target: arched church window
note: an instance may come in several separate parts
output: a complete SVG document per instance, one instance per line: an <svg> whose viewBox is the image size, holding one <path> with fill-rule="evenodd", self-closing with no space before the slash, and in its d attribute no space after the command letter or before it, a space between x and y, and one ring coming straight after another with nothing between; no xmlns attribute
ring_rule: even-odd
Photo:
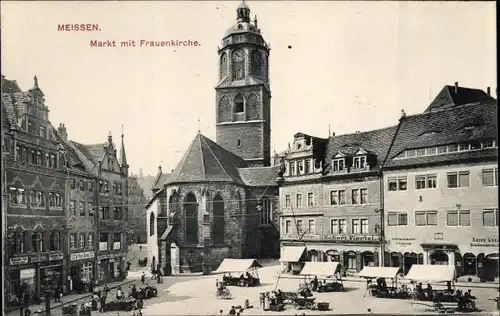
<svg viewBox="0 0 500 316"><path fill-rule="evenodd" d="M236 113L240 113L244 112L244 100L241 94L237 94L234 100L234 112Z"/></svg>
<svg viewBox="0 0 500 316"><path fill-rule="evenodd" d="M261 54L259 51L253 51L252 54L252 65L251 70L252 68L252 73L256 76L262 76L263 74L263 62Z"/></svg>
<svg viewBox="0 0 500 316"><path fill-rule="evenodd" d="M260 224L269 224L271 223L272 209L272 201L267 197L263 197L259 202L258 211L259 209Z"/></svg>
<svg viewBox="0 0 500 316"><path fill-rule="evenodd" d="M150 224L149 222L150 230L150 236L153 236L155 233L155 215L152 213L151 212L150 219Z"/></svg>
<svg viewBox="0 0 500 316"><path fill-rule="evenodd" d="M214 244L223 244L225 237L225 222L224 205L224 201L220 195L215 195L213 202L213 228L212 228Z"/></svg>
<svg viewBox="0 0 500 316"><path fill-rule="evenodd" d="M186 234L186 243L199 243L198 222L198 206L196 198L193 193L189 193L186 197L184 201L185 226L186 228L185 232Z"/></svg>
<svg viewBox="0 0 500 316"><path fill-rule="evenodd" d="M235 50L232 55L233 65L233 69L237 70L233 72L233 79L239 80L245 77L245 70L244 72L245 67L245 63L246 55L244 50L241 49Z"/></svg>

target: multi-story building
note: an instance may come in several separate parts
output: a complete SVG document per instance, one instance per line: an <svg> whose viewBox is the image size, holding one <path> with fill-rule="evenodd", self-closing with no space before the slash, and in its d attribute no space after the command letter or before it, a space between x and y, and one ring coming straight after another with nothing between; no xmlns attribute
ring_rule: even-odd
<svg viewBox="0 0 500 316"><path fill-rule="evenodd" d="M394 141L384 168L384 205L387 221L386 225L388 265L403 267L406 273L413 264L447 264L456 266L457 275L475 276L485 280L498 277L498 208L497 101L482 90L459 87L457 82L454 86L445 86L426 110L421 114L405 116L401 118Z"/></svg>
<svg viewBox="0 0 500 316"><path fill-rule="evenodd" d="M276 257L279 251L279 233L276 213L278 189L276 178L277 166L270 166L270 125L269 49L255 20L250 21L250 8L242 2L236 10L236 22L225 33L218 51L219 69L219 79L216 89L216 142L198 133L173 172L164 178L160 171L154 186L155 193L148 206L148 220L151 224L148 233L148 248L159 247L158 253L150 253L149 262L158 261L167 274L185 271L201 271L208 272L219 265L223 258L241 258Z"/></svg>
<svg viewBox="0 0 500 316"><path fill-rule="evenodd" d="M94 278L96 252L95 241L97 231L96 228L95 210L96 200L96 176L92 174L91 170L87 170L84 164L78 155L74 147L68 140L68 134L65 124L60 124L58 128L58 135L60 142L65 148L68 158L68 170L69 176L66 185L66 217L68 232L66 242L68 250L66 254L69 269L68 278L68 288L71 290L79 290L83 288L83 283L87 282Z"/></svg>
<svg viewBox="0 0 500 316"><path fill-rule="evenodd" d="M14 80L8 80L2 75L2 107L7 120L1 123L7 126L5 141L5 183L8 197L4 200L7 216L7 255L5 291L7 298L23 289L30 292L36 300L44 294L47 287L56 284L63 285L66 278L66 262L64 256L66 233L66 222L65 187L68 177L67 168L67 156L64 148L60 146L56 136L57 132L49 121L49 109L46 104L44 95L35 76L33 88L24 93Z"/></svg>
<svg viewBox="0 0 500 316"><path fill-rule="evenodd" d="M390 127L378 130L335 136L324 139L298 133L294 136L293 145L282 155L284 168L283 179L280 184L281 224L281 260L291 268L294 263L305 261L333 261L340 262L348 272L356 273L367 265L380 265L381 205L380 170L397 127Z"/></svg>
<svg viewBox="0 0 500 316"><path fill-rule="evenodd" d="M119 159L110 133L107 142L99 144L84 145L71 140L71 143L77 155L83 162L87 170L91 170L97 179L96 194L96 215L94 219L97 225L95 243L97 253L94 272L96 280L104 282L123 278L126 266L127 245L128 187L128 167L125 151L123 135Z"/></svg>
<svg viewBox="0 0 500 316"><path fill-rule="evenodd" d="M140 187L137 176L131 175L128 179L128 223L128 228L129 244L138 243L136 244L146 243L147 239L146 215L146 205L148 201L145 196L143 189Z"/></svg>

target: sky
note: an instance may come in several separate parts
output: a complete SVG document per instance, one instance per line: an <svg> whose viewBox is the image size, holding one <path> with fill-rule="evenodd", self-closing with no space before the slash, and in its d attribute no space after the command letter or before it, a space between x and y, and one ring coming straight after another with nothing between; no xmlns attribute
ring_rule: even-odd
<svg viewBox="0 0 500 316"><path fill-rule="evenodd" d="M54 126L65 123L69 139L86 144L105 142L110 130L118 146L123 125L128 162L133 173L156 174L160 164L165 172L174 169L199 130L215 141L215 86L218 80L218 47L226 30L236 23L236 8L240 1L63 2L9 2L2 2L1 18L2 28L2 74L18 83L23 90L31 88L36 74L50 111L49 118ZM271 46L270 67L272 130L272 150L281 151L287 148L295 133L301 132L320 137L328 137L329 128L338 135L381 128L397 124L402 108L408 114L420 114L443 87L458 82L460 86L476 88L497 87L495 2L454 2L246 1L251 9L251 16L257 15L263 37ZM90 40L119 40L197 40L199 47L111 48L90 47ZM56 25L70 23L99 23L100 32L59 32Z"/></svg>

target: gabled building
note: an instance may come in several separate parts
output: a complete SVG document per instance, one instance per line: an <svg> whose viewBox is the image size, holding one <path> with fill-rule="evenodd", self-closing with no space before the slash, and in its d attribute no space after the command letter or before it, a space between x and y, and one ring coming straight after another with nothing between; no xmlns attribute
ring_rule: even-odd
<svg viewBox="0 0 500 316"><path fill-rule="evenodd" d="M127 221L128 229L129 243L132 244L136 243L139 244L145 243L147 240L146 211L145 207L148 201L145 196L143 190L140 186L136 175L132 175L128 177L128 212L129 216Z"/></svg>
<svg viewBox="0 0 500 316"><path fill-rule="evenodd" d="M49 120L49 109L45 102L45 96L35 75L33 88L23 92L14 80L9 80L2 76L2 129L5 129L4 139L5 177L6 195L2 201L6 211L6 240L7 248L5 277L5 300L22 289L29 292L35 298L39 298L47 288L56 284L63 286L66 279L66 269L67 263L65 259L66 219L65 187L67 179L67 154L56 137L57 132Z"/></svg>
<svg viewBox="0 0 500 316"><path fill-rule="evenodd" d="M381 242L381 176L380 169L388 152L396 127L391 127L378 130L320 138L300 133L295 134L292 146L285 152L277 156L282 156L283 170L280 185L281 225L281 260L289 270L294 269L294 264L304 261L333 261L340 262L348 273L355 273L361 270L364 266L379 265L381 258L380 246Z"/></svg>
<svg viewBox="0 0 500 316"><path fill-rule="evenodd" d="M216 143L198 132L185 154L171 174L164 175L159 171L153 197L148 206L148 247L151 251L149 260L155 269L158 261L166 274L202 270L206 273L218 266L223 258L248 258L277 257L279 250L279 232L277 222L278 188L276 180L277 166L271 166L270 147L270 120L269 47L263 38L256 19L251 21L249 7L243 2L237 7L237 21L226 32L218 49L219 69L219 81L216 87Z"/></svg>
<svg viewBox="0 0 500 316"><path fill-rule="evenodd" d="M128 194L128 165L125 152L124 139L122 134L122 143L119 157L110 132L106 143L86 145L71 141L70 143L79 158L83 162L86 169L91 171L97 180L96 193L96 202L94 220L96 220L96 236L94 244L97 251L94 267L100 267L94 270L95 279L104 282L123 278L126 265L127 246Z"/></svg>
<svg viewBox="0 0 500 316"><path fill-rule="evenodd" d="M402 116L396 135L384 168L384 205L387 221L386 225L388 266L402 266L407 273L412 264L447 264L456 266L457 275L486 280L498 277L498 147L497 102L490 94L490 88L486 91L461 87L457 83L453 86L445 86L424 112L420 114Z"/></svg>

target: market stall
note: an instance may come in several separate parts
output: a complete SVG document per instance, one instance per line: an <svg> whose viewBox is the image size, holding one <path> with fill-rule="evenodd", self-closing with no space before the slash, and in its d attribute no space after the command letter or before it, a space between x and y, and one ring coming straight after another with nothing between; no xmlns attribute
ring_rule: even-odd
<svg viewBox="0 0 500 316"><path fill-rule="evenodd" d="M374 297L393 298L407 298L410 296L408 288L404 285L398 286L398 275L401 271L401 268L397 267L364 267L357 275L364 278L367 280L367 285L365 297L367 293ZM391 286L387 286L386 279L391 279ZM374 278L376 280L376 284L373 283Z"/></svg>
<svg viewBox="0 0 500 316"><path fill-rule="evenodd" d="M247 286L245 287L260 286L260 279L257 270L263 266L255 259L233 259L225 258L222 262L218 268L214 273L223 273L223 281L225 285L230 286Z"/></svg>
<svg viewBox="0 0 500 316"><path fill-rule="evenodd" d="M306 250L306 246L284 246L281 251L280 261L287 266L287 270L291 271L294 274L298 274L302 270L304 263L301 261L304 259L304 255Z"/></svg>
<svg viewBox="0 0 500 316"><path fill-rule="evenodd" d="M343 283L341 273L341 265L337 262L306 262L303 268L300 273L300 275L305 277L304 282L311 285L313 291L322 292L326 292L343 291Z"/></svg>

